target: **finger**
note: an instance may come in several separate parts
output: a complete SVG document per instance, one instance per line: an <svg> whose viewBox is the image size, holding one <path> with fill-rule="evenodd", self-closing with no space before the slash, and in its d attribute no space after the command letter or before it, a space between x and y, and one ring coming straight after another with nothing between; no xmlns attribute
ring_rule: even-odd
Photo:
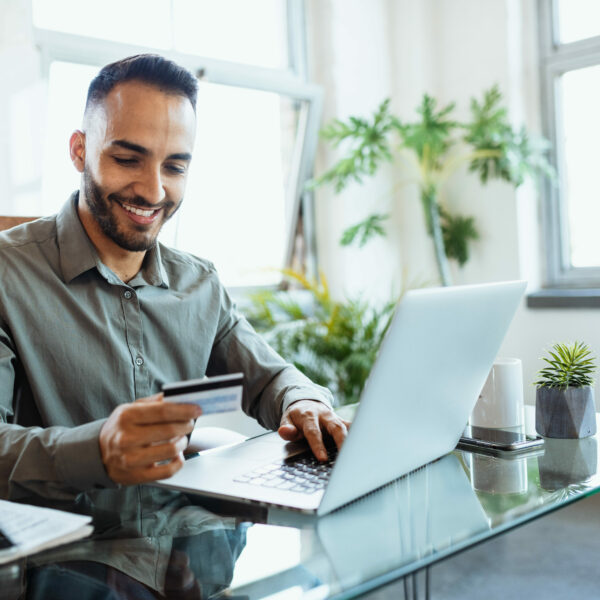
<svg viewBox="0 0 600 600"><path fill-rule="evenodd" d="M281 438L287 441L297 441L303 437L301 432L292 424L284 424L279 427L278 432Z"/></svg>
<svg viewBox="0 0 600 600"><path fill-rule="evenodd" d="M136 399L135 402L139 403L158 402L164 401L163 400L164 396L165 395L161 392L148 397L140 398Z"/></svg>
<svg viewBox="0 0 600 600"><path fill-rule="evenodd" d="M201 412L201 408L193 404L189 404L162 402L140 402L128 405L126 410L123 411L123 417L127 419L130 423L141 424L168 423L186 421L197 418Z"/></svg>
<svg viewBox="0 0 600 600"><path fill-rule="evenodd" d="M303 434L307 441L313 453L318 460L323 461L327 460L328 456L326 451L317 417L310 415L312 416L299 417L302 418L302 423L297 424L298 429L301 429Z"/></svg>
<svg viewBox="0 0 600 600"><path fill-rule="evenodd" d="M126 439L122 443L123 447L142 446L158 442L166 442L179 437L184 436L192 432L194 428L194 420L189 420L184 422L154 424L134 426L130 433L122 436Z"/></svg>
<svg viewBox="0 0 600 600"><path fill-rule="evenodd" d="M152 466L154 463L173 459L181 453L187 447L187 438L185 436L160 444L153 445L136 448L129 452L124 459L124 467L128 469L147 466Z"/></svg>
<svg viewBox="0 0 600 600"><path fill-rule="evenodd" d="M137 472L138 482L148 482L168 478L176 472L184 465L184 457L180 454L169 462L164 464L156 464L147 467L143 467Z"/></svg>
<svg viewBox="0 0 600 600"><path fill-rule="evenodd" d="M347 435L347 427L344 422L340 419L334 416L334 418L324 420L323 425L328 434L332 437L338 449L340 449Z"/></svg>
<svg viewBox="0 0 600 600"><path fill-rule="evenodd" d="M282 417L280 422L280 426L278 430L280 437L287 441L296 441L302 438L302 433L298 429L292 422L289 411L286 411Z"/></svg>

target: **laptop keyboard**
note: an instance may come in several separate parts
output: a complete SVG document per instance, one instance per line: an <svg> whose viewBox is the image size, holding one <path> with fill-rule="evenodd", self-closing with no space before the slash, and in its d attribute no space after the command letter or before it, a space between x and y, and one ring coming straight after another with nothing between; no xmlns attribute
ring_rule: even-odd
<svg viewBox="0 0 600 600"><path fill-rule="evenodd" d="M328 482L337 453L337 448L327 448L328 458L325 462L319 462L311 452L302 453L286 459L272 462L236 477L233 481L264 487L280 489L309 494L322 490Z"/></svg>

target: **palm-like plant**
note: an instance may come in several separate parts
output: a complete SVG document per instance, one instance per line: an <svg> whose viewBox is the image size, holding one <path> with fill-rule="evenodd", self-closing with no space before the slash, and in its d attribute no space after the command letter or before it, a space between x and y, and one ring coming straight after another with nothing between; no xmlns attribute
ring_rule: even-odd
<svg viewBox="0 0 600 600"><path fill-rule="evenodd" d="M531 138L524 129L516 130L510 126L506 109L500 105L502 97L496 85L484 93L482 102L471 99L471 120L465 124L449 118L455 105L450 104L438 110L436 100L426 94L417 110L420 119L412 123L403 123L390 112L390 99L384 100L375 112L371 120L351 116L347 121L335 119L321 131L322 137L336 147L345 146L345 155L331 168L313 182L315 186L331 183L338 193L352 181L361 183L364 177L374 175L381 164L392 161L395 154L414 165L428 231L433 240L440 279L444 285L450 285L451 281L448 258L456 259L461 266L469 259L469 242L479 237L472 217L451 214L439 201L440 188L451 173L463 163L469 163L469 170L478 174L483 185L491 178L503 179L519 187L527 177L540 172L552 177L552 170L544 155L548 145L544 140ZM375 214L346 230L341 239L342 246L357 242L362 246L371 238L385 233L382 223L388 218L388 214ZM456 155L454 151L457 146L467 147L467 151Z"/></svg>
<svg viewBox="0 0 600 600"><path fill-rule="evenodd" d="M541 357L547 366L538 372L539 379L534 383L539 387L557 388L564 389L571 387L579 388L594 385L592 375L596 368L595 359L590 349L585 343L577 341L571 344L565 344L557 343L548 351L549 357Z"/></svg>
<svg viewBox="0 0 600 600"><path fill-rule="evenodd" d="M262 333L275 350L317 383L329 387L342 405L358 401L361 392L373 364L382 339L388 327L396 302L389 302L379 309L359 300L341 302L333 300L330 295L326 280L322 274L319 282L309 280L301 274L291 270L283 270L284 275L310 293L310 301L304 304L291 292L261 291L250 295L251 305L246 312L249 320L258 331Z"/></svg>

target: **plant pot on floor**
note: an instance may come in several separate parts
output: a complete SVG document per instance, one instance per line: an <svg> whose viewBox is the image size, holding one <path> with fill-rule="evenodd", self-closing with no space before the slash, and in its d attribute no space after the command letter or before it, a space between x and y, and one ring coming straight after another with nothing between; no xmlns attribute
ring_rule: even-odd
<svg viewBox="0 0 600 600"><path fill-rule="evenodd" d="M569 438L574 439L587 437L596 434L596 419L594 397L594 389L590 386L582 387L569 387L565 389L550 387L538 387L536 391L536 430L540 436L554 438Z"/></svg>

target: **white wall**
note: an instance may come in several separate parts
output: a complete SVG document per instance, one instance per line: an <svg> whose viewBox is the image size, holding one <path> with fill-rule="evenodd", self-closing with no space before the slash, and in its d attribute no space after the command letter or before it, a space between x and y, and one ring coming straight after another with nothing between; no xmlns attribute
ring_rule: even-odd
<svg viewBox="0 0 600 600"><path fill-rule="evenodd" d="M38 215L41 204L40 188L45 120L45 85L41 78L40 57L33 43L30 9L30 3L22 0L1 0L0 5L0 76L2 83L0 87L0 178L2 189L0 196L0 214Z"/></svg>
<svg viewBox="0 0 600 600"><path fill-rule="evenodd" d="M326 88L325 119L370 114L382 99L391 94L393 110L405 121L414 118L414 109L425 90L436 97L441 104L457 101L456 118L466 118L469 99L498 82L515 125L523 123L532 131L540 133L536 0L381 0L367 3L360 0L310 0L308 21L312 54L312 77ZM363 186L353 185L336 197L329 188L317 191L318 241L322 264L336 295L362 293L375 300L389 297L390 290L417 283L434 282L437 278L430 238L426 237L416 186L405 186L397 194L385 197L386 191L408 176L406 168L394 164ZM454 269L456 284L525 278L534 290L542 279L543 251L539 221L539 197L535 185L528 184L517 190L502 182L493 182L483 188L475 177L462 171L451 178L443 193L450 209L475 217L482 238L473 247L472 258L463 270ZM598 311L570 309L528 309L524 305L519 309L499 354L523 359L525 398L531 404L535 399L534 377L541 365L538 358L553 342L583 339L600 355L600 320ZM335 243L341 230L376 208L384 210L391 207L393 216L388 239L372 244L361 251L342 249ZM318 156L317 173L332 165L337 155L322 147Z"/></svg>

